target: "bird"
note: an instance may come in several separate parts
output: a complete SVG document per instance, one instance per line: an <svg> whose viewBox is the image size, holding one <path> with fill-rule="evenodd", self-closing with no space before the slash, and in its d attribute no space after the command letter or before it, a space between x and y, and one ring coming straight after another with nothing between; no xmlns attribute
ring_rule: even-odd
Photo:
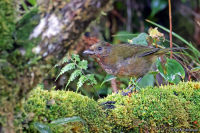
<svg viewBox="0 0 200 133"><path fill-rule="evenodd" d="M163 48L156 48L151 46L136 44L122 43L124 44L113 44L113 45L109 43L104 41L101 41L97 43L92 45L89 49L85 50L83 53L91 56L107 73L120 78L129 78L133 77L137 78L137 82L139 82L150 70L152 66L156 61L157 57L159 57L170 51L173 51L185 49L184 47Z"/></svg>

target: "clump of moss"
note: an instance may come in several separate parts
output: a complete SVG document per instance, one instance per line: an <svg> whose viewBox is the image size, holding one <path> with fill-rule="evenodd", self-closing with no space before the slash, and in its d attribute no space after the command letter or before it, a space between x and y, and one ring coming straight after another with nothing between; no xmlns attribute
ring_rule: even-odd
<svg viewBox="0 0 200 133"><path fill-rule="evenodd" d="M27 125L30 125L25 129L31 132L35 131L36 130L33 125L33 122L40 122L46 124L47 124L54 120L61 118L65 118L74 116L78 116L85 120L87 123L87 125L82 125L84 124L79 122L75 123L70 123L60 126L56 127L58 130L58 132L71 132L75 131L90 132L107 132L111 131L111 127L107 126L106 115L102 109L98 104L96 101L80 94L69 91L51 91L51 92L38 88L36 89L30 93L30 96L24 107L24 108L27 113L27 115L23 114L23 116L27 118L23 119L23 124L25 120ZM28 115L30 112L34 113L34 118L30 121L27 119L29 115Z"/></svg>
<svg viewBox="0 0 200 133"><path fill-rule="evenodd" d="M198 129L200 126L200 83L190 82L185 82L187 83L182 82L177 85L171 85L158 87L148 87L142 90L138 93L134 93L126 97L115 94L109 95L107 98L99 100L99 102L112 101L117 101L116 105L117 105L115 109L111 111L111 114L115 116L114 124L119 123L118 129L125 131L130 131L135 130L133 125L134 121L133 119L134 117L140 120L138 124L139 130L143 132L148 130L149 132L151 131L155 132L156 131L169 131L173 128L180 129L180 128L185 129ZM119 122L120 117L122 120ZM123 103L124 107L121 106Z"/></svg>
<svg viewBox="0 0 200 133"><path fill-rule="evenodd" d="M154 87L148 87L145 89L141 89L141 91L137 93L133 93L128 96L123 96L119 94L114 93L103 99L101 99L97 102L87 97L80 94L69 91L46 91L38 88L31 92L28 100L24 106L27 115L23 114L23 124L26 119L26 123L28 126L25 130L32 132L36 130L32 124L37 121L42 123L47 124L56 119L70 117L74 116L78 116L85 120L87 124L83 124L79 122L73 123L68 123L64 125L58 127L59 132L71 132L75 131L84 132L142 132L146 131L148 132L171 131L170 128L181 129L196 129L200 128L200 83L190 82L184 83L184 82L177 85L161 86L160 88ZM106 102L107 101L116 101L114 109L110 109L106 108L99 103ZM28 118L30 113L35 115L32 119Z"/></svg>
<svg viewBox="0 0 200 133"><path fill-rule="evenodd" d="M2 0L0 3L0 17L1 15L0 20L0 54L2 50L12 49L13 47L13 43L14 41L12 37L12 34L15 29L15 10L13 9L14 1L12 0Z"/></svg>

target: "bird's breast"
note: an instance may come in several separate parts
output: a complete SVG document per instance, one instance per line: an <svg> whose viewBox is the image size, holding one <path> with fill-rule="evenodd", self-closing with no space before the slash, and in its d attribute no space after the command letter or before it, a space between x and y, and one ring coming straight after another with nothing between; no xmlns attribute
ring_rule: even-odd
<svg viewBox="0 0 200 133"><path fill-rule="evenodd" d="M95 60L107 73L112 75L115 76L118 72L117 66L116 63L115 63L111 60L108 58L99 58Z"/></svg>

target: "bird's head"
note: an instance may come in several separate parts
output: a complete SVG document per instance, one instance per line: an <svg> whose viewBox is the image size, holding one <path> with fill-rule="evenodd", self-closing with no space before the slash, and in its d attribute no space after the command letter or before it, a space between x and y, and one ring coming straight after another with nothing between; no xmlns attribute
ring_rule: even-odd
<svg viewBox="0 0 200 133"><path fill-rule="evenodd" d="M86 54L90 55L91 57L95 59L100 58L104 58L108 56L110 52L111 48L111 44L110 44L107 42L101 41L97 43L92 45L89 49L84 51L83 53Z"/></svg>

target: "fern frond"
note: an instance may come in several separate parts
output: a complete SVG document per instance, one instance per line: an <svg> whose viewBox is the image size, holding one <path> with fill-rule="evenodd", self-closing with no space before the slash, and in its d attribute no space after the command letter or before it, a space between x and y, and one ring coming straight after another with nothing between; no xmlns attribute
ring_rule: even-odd
<svg viewBox="0 0 200 133"><path fill-rule="evenodd" d="M83 84L87 81L89 82L88 85L91 85L99 97L100 99L100 97L97 92L93 85L93 84L97 84L97 82L95 78L94 79L94 74L88 74L86 76L82 70L88 71L87 70L88 66L88 62L85 60L80 61L82 60L80 60L79 55L73 55L75 54L71 55L71 58L69 55L65 58L64 58L60 64L67 62L68 62L68 56L72 62L72 63L67 64L66 66L62 68L60 73L59 74L56 79L57 80L59 76L66 72L75 68L76 66L76 68L68 80L68 82L65 88L66 89L70 82L74 80L76 77L80 76L79 80L77 84L77 88L76 92L78 91L81 86L83 86ZM54 67L58 66L58 65L57 63Z"/></svg>
<svg viewBox="0 0 200 133"><path fill-rule="evenodd" d="M74 63L70 63L68 64L64 67L61 69L61 71L57 77L55 81L56 81L59 76L66 72L75 68L75 64Z"/></svg>
<svg viewBox="0 0 200 133"><path fill-rule="evenodd" d="M78 70L78 69L74 71L71 75L65 88L66 89L70 82L74 80L74 79L80 75L82 75L81 70Z"/></svg>
<svg viewBox="0 0 200 133"><path fill-rule="evenodd" d="M81 69L87 70L88 66L87 68L88 62L85 60L83 60L79 62L78 65Z"/></svg>
<svg viewBox="0 0 200 133"><path fill-rule="evenodd" d="M90 85L90 83L93 85L93 84L97 84L97 82L95 78L94 79L94 74L90 74L86 75L89 81L91 82L89 83L87 84Z"/></svg>
<svg viewBox="0 0 200 133"><path fill-rule="evenodd" d="M62 65L63 64L69 61L68 57L63 57L62 61Z"/></svg>
<svg viewBox="0 0 200 133"><path fill-rule="evenodd" d="M72 56L71 54L71 58L76 62L76 61L80 61L79 55L77 55L73 54Z"/></svg>
<svg viewBox="0 0 200 133"><path fill-rule="evenodd" d="M83 75L79 78L79 80L77 84L77 88L76 93L80 87L86 82L87 78Z"/></svg>
<svg viewBox="0 0 200 133"><path fill-rule="evenodd" d="M99 74L92 71L86 70L85 71L86 73L91 74L93 73L95 77L96 78L100 81L101 81L106 77L104 76Z"/></svg>
<svg viewBox="0 0 200 133"><path fill-rule="evenodd" d="M69 61L68 58L69 57L63 57L61 61L60 61L56 64L54 66L51 70L56 67L61 65Z"/></svg>

